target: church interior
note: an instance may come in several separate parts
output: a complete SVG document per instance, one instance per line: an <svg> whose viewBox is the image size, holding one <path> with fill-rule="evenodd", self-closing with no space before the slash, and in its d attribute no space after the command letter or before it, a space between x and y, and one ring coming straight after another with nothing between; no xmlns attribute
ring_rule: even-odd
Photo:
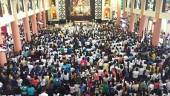
<svg viewBox="0 0 170 96"><path fill-rule="evenodd" d="M0 0L0 96L170 96L170 0Z"/></svg>

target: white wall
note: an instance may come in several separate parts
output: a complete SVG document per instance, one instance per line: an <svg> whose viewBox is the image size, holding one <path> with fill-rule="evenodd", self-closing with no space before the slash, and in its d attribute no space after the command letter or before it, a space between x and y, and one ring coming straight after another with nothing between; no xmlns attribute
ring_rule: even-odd
<svg viewBox="0 0 170 96"><path fill-rule="evenodd" d="M165 32L166 34L170 33L170 20L166 19L162 19L161 30L161 32Z"/></svg>

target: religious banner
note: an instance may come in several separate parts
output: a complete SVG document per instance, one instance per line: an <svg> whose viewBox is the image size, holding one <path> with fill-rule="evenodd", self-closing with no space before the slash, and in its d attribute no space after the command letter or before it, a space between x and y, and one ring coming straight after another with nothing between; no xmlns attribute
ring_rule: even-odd
<svg viewBox="0 0 170 96"><path fill-rule="evenodd" d="M11 4L10 0L0 0L0 15L1 17L5 15L12 15Z"/></svg>
<svg viewBox="0 0 170 96"><path fill-rule="evenodd" d="M90 0L70 0L71 8L71 13L70 11L71 15L72 16L90 16L91 15L90 6Z"/></svg>
<svg viewBox="0 0 170 96"><path fill-rule="evenodd" d="M111 0L102 0L102 20L110 20L112 15L111 12Z"/></svg>

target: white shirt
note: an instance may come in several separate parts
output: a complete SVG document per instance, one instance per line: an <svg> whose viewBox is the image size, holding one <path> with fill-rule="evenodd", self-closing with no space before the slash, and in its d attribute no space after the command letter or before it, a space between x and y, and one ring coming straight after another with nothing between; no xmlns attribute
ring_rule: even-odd
<svg viewBox="0 0 170 96"><path fill-rule="evenodd" d="M18 86L21 86L23 81L22 79L18 79L17 82L18 82Z"/></svg>
<svg viewBox="0 0 170 96"><path fill-rule="evenodd" d="M98 63L99 63L99 66L103 66L104 61L102 60L104 59L100 59Z"/></svg>
<svg viewBox="0 0 170 96"><path fill-rule="evenodd" d="M66 95L63 96L73 96L70 94Z"/></svg>
<svg viewBox="0 0 170 96"><path fill-rule="evenodd" d="M66 76L64 73L63 76L64 81L65 80L69 80L69 74L67 72Z"/></svg>
<svg viewBox="0 0 170 96"><path fill-rule="evenodd" d="M140 71L133 71L133 78L138 78L139 72Z"/></svg>
<svg viewBox="0 0 170 96"><path fill-rule="evenodd" d="M28 63L28 68L30 73L31 71L34 67L33 65L29 64Z"/></svg>
<svg viewBox="0 0 170 96"><path fill-rule="evenodd" d="M145 68L139 68L139 75L143 75L144 69Z"/></svg>
<svg viewBox="0 0 170 96"><path fill-rule="evenodd" d="M0 83L0 88L4 87L3 86L3 83L1 81Z"/></svg>
<svg viewBox="0 0 170 96"><path fill-rule="evenodd" d="M136 92L138 90L139 86L139 84L133 84L132 86L132 90L133 88Z"/></svg>
<svg viewBox="0 0 170 96"><path fill-rule="evenodd" d="M46 84L46 79L44 79L46 78L42 79L41 84L40 82L41 86L45 86Z"/></svg>
<svg viewBox="0 0 170 96"><path fill-rule="evenodd" d="M151 84L148 86L149 90L153 90L154 88L154 84Z"/></svg>
<svg viewBox="0 0 170 96"><path fill-rule="evenodd" d="M75 86L70 86L70 93L72 93L76 92L76 90Z"/></svg>
<svg viewBox="0 0 170 96"><path fill-rule="evenodd" d="M170 81L166 83L167 90L170 90Z"/></svg>
<svg viewBox="0 0 170 96"><path fill-rule="evenodd" d="M49 95L45 92L44 92L40 94L38 95L40 96L47 96Z"/></svg>

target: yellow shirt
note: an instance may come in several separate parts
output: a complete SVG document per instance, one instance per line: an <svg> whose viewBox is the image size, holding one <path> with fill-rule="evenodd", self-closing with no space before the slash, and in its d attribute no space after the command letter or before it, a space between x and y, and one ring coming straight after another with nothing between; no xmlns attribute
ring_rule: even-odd
<svg viewBox="0 0 170 96"><path fill-rule="evenodd" d="M108 63L104 63L103 66L103 70L109 71L109 64Z"/></svg>

